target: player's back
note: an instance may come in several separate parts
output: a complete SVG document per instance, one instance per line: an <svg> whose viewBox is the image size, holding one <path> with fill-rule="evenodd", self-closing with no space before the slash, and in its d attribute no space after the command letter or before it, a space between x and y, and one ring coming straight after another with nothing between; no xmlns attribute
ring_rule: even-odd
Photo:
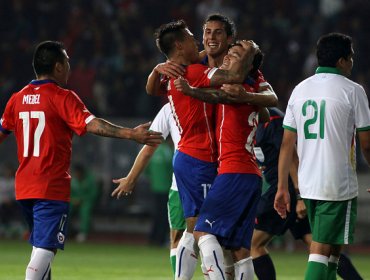
<svg viewBox="0 0 370 280"><path fill-rule="evenodd" d="M357 195L357 182L355 170L355 141L356 113L359 94L363 94L360 86L341 75L328 73L319 73L303 81L294 89L288 106L294 117L296 124L298 137L297 148L300 159L299 173L300 187L305 188L304 196L315 199L328 199L343 200L352 198Z"/></svg>
<svg viewBox="0 0 370 280"><path fill-rule="evenodd" d="M16 176L16 199L43 198L68 201L70 190L70 177L68 173L71 157L72 136L74 131L80 135L84 133L87 120L93 117L80 100L72 91L63 89L51 80L34 81L12 96L4 113L2 126L14 132L17 142L19 166Z"/></svg>
<svg viewBox="0 0 370 280"><path fill-rule="evenodd" d="M216 161L216 150L214 136L214 105L206 103L197 99L184 95L181 92L177 91L174 85L174 79L169 80L168 93L168 97L174 117L180 133L181 138L179 142L178 149L183 152L191 156L204 161L212 162ZM210 82L209 73L212 69L200 64L188 65L184 78L189 82L190 86L199 87L210 87Z"/></svg>

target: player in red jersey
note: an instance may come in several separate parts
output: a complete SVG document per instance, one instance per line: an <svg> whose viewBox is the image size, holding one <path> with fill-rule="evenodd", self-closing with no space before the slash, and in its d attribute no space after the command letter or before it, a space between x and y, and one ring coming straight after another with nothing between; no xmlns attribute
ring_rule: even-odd
<svg viewBox="0 0 370 280"><path fill-rule="evenodd" d="M66 85L69 74L69 58L62 43L53 41L46 41L39 44L36 48L33 59L33 66L37 79L32 81L20 91L12 95L7 104L0 123L0 144L13 131L15 135L18 149L19 167L16 174L15 187L17 200L21 206L31 231L30 242L33 246L31 258L26 270L26 279L50 279L50 266L57 249L64 249L70 194L70 182L71 178L68 172L70 166L73 134L82 135L89 132L102 136L129 139L142 143L153 145L161 143L162 138L160 133L148 131L149 123L140 125L134 129L126 128L112 124L91 114L77 95L73 91L62 88Z"/></svg>
<svg viewBox="0 0 370 280"><path fill-rule="evenodd" d="M263 79L257 77L255 81L244 84L242 96L234 95L239 98L239 102L249 102L242 104L220 104L217 109L216 130L216 135L218 146L219 163L218 174L202 206L195 228L194 235L198 243L203 264L208 268L213 267L218 269L209 270L209 279L225 279L224 260L221 245L232 250L235 263L235 279L241 279L243 274L248 279L254 275L253 266L250 256L250 244L253 231L255 211L261 191L261 175L255 160L253 152L253 143L258 121L258 114L259 108L255 105L270 106L277 103L277 98L273 93L268 94L254 93ZM179 78L175 83L178 89L191 96L208 102L217 103L223 102L231 103L224 98L226 93L221 90L209 89L198 89L194 87L190 87L184 79ZM229 51L221 68L228 69L240 61L241 45L234 45ZM261 54L255 56L254 64L249 69L253 66L252 73L256 73L262 60Z"/></svg>
<svg viewBox="0 0 370 280"><path fill-rule="evenodd" d="M214 140L214 131L213 106L186 96L176 90L171 79L168 84L168 98L181 135L178 150L174 157L174 170L187 224L187 234L192 236L192 231L196 218L205 196L212 183L216 173L216 148ZM228 71L212 68L199 64L191 64L199 61L197 44L184 22L179 21L164 25L157 31L157 46L171 61L179 64L186 65L186 71L184 75L192 85L201 87L214 86L220 85L225 82L241 82L246 75L244 64L251 64L256 47L253 42L243 42L241 57L242 64L232 68ZM185 271L177 266L178 271L176 277L183 279L190 279L192 275L180 275ZM178 254L177 260L181 260L184 252L182 249ZM192 247L190 239L187 247Z"/></svg>

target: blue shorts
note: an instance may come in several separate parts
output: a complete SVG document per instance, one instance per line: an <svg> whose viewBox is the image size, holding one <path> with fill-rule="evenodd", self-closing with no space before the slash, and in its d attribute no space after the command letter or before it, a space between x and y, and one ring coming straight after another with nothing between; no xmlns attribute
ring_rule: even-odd
<svg viewBox="0 0 370 280"><path fill-rule="evenodd" d="M184 211L184 218L195 217L199 214L200 207L202 206L204 199L212 185L217 173L217 163L211 163L197 159L179 151L176 151L173 160L173 164L174 172L182 206Z"/></svg>
<svg viewBox="0 0 370 280"><path fill-rule="evenodd" d="M217 236L221 245L228 249L238 249L242 247L250 249L257 207L261 194L262 179L258 175L252 174L235 174L230 173L218 175L203 204L195 228L196 231L206 232Z"/></svg>
<svg viewBox="0 0 370 280"><path fill-rule="evenodd" d="M64 249L64 245L67 229L67 223L69 208L69 203L61 201L38 199L27 199L18 201L22 209L25 218L30 228L31 233L30 236L29 241L34 247L49 249Z"/></svg>

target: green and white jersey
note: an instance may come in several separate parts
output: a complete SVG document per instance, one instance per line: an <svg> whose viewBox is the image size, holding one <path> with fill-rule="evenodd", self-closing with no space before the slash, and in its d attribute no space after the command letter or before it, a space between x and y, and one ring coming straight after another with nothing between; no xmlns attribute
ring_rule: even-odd
<svg viewBox="0 0 370 280"><path fill-rule="evenodd" d="M314 75L298 84L294 90L289 100L283 124L283 128L297 132L297 147L299 159L299 168L298 172L300 193L303 198L332 201L339 201L351 199L358 195L358 186L356 172L355 143L355 130L370 130L370 114L367 97L363 87L341 75L336 68L324 67L319 67Z"/></svg>
<svg viewBox="0 0 370 280"><path fill-rule="evenodd" d="M161 132L163 136L165 139L170 135L174 144L174 151L176 151L178 146L178 143L180 139L180 134L172 113L171 108L169 103L166 103L161 109L156 116L153 121L150 128L151 130ZM172 180L172 182L171 189L177 191L177 186L175 178L173 173Z"/></svg>

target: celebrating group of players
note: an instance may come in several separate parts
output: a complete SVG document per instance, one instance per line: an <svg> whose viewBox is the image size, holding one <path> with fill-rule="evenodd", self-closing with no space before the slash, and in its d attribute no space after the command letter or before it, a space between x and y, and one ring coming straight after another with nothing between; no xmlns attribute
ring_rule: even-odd
<svg viewBox="0 0 370 280"><path fill-rule="evenodd" d="M129 139L146 144L139 154L128 176L114 181L119 184L111 195L119 197L128 195L133 191L136 180L163 137L171 135L176 149L173 160L174 176L168 202L171 231L171 258L175 279L192 279L199 255L205 279L253 279L255 272L260 279L276 279L275 270L265 247L274 235L283 234L289 227L295 236L315 245L311 252L306 279L333 279L328 267L336 271L340 250L335 254L329 250L327 260L318 245L327 241L314 239L323 232L314 233L312 243L310 227L306 216L304 204L298 194L297 159L285 164L285 168L291 171L291 183L281 184L277 171L279 150L283 138L282 113L276 109L265 109L277 105L277 97L259 70L264 55L253 41L235 41L235 25L225 16L216 13L207 18L203 27L203 52L199 53L197 42L183 20L162 25L155 34L157 47L169 60L165 63L157 65L149 76L146 88L149 94L167 94L169 101L158 114L149 130L149 123L131 129L118 126L92 115L74 92L63 88L67 82L69 70L68 55L60 42L46 41L37 46L33 60L33 66L37 79L12 96L7 105L0 124L0 143L13 130L17 139L19 167L16 177L16 198L20 203L31 229L30 243L34 246L26 272L26 279L51 279L51 263L57 250L64 248L70 189L69 167L73 132L79 135L89 132L103 136ZM370 113L366 110L367 100L363 96L356 99L356 104L363 103L359 114L354 114L355 126L365 135L370 128ZM303 125L309 138L314 136L310 129L317 122L317 102L311 100L303 113L310 120ZM347 274L345 279L361 279L344 255L340 257ZM293 110L285 124L287 129L299 131ZM344 73L330 71L332 65L320 64L322 73L339 76ZM321 102L319 121L321 129L325 109L329 110L329 103ZM315 225L316 206L310 204L309 215L311 226ZM265 175L264 179L269 188L261 198L262 170ZM292 203L284 189L289 187ZM287 218L286 211L296 206L298 211L291 210ZM353 216L353 203L347 215ZM279 195L273 207L276 190ZM345 237L352 236L351 228ZM300 163L302 158L298 151Z"/></svg>

